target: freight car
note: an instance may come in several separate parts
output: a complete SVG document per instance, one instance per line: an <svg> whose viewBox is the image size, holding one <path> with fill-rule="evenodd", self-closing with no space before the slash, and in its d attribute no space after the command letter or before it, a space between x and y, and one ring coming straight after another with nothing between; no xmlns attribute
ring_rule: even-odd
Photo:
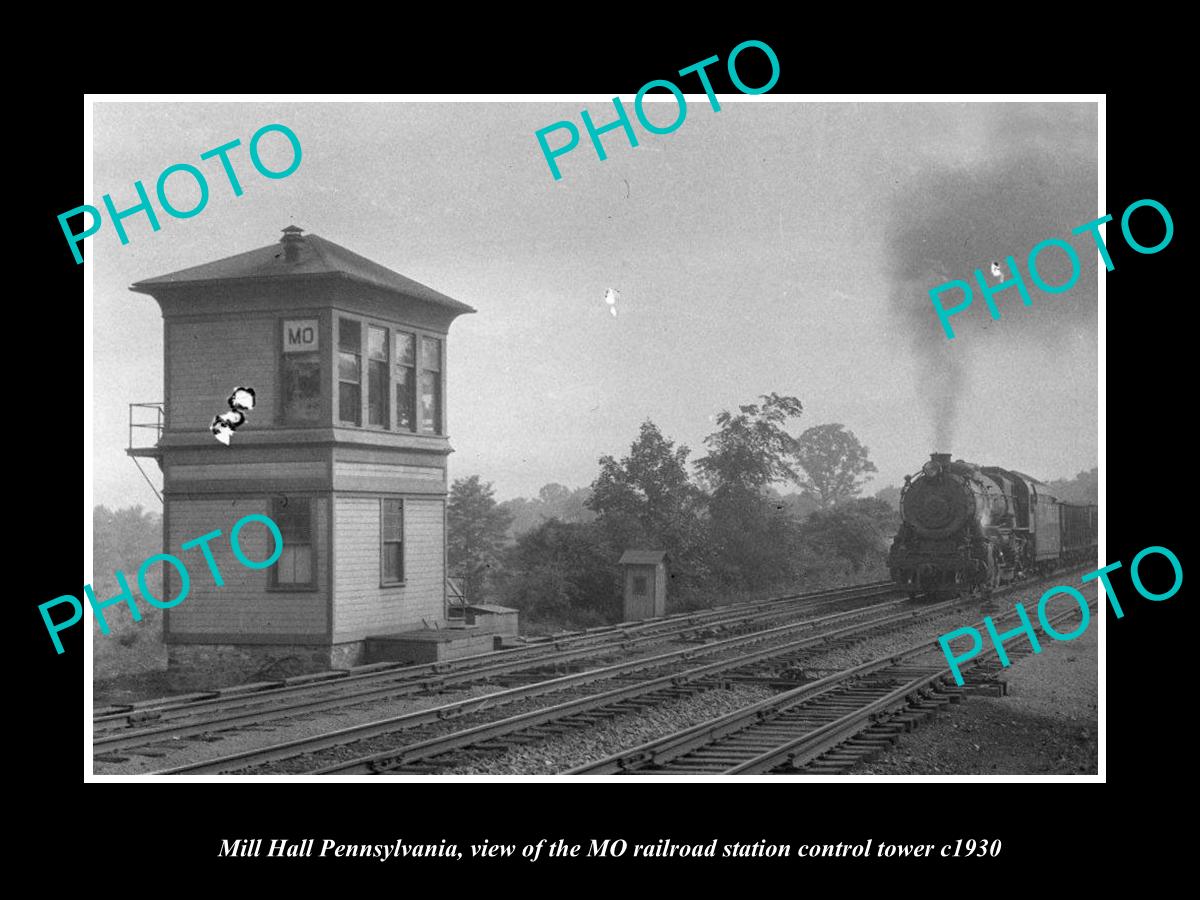
<svg viewBox="0 0 1200 900"><path fill-rule="evenodd" d="M1051 570L1073 561L1095 561L1097 545L1097 506L1061 502L1050 487L1022 473L995 467L982 467L960 460L951 461L950 454L934 453L918 474L906 477L901 496L902 523L890 549L889 562L892 578L913 597L918 595L947 596L973 591L986 595L999 586L1029 574Z"/></svg>

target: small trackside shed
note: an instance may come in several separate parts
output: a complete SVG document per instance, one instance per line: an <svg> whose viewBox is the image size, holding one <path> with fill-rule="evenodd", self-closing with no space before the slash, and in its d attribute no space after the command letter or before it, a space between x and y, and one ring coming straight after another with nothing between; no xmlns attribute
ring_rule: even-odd
<svg viewBox="0 0 1200 900"><path fill-rule="evenodd" d="M623 567L624 603L624 620L636 621L665 615L669 557L666 551L626 550L618 562Z"/></svg>
<svg viewBox="0 0 1200 900"><path fill-rule="evenodd" d="M289 225L279 243L136 283L130 289L155 297L164 319L165 418L157 444L128 452L156 459L163 472L164 550L186 561L192 581L188 599L163 615L170 664L233 681L289 667L302 671L360 663L366 636L445 621L445 542L446 462L450 447L446 398L448 328L456 317L474 309L322 238ZM284 535L281 558L266 570L248 570L233 558L227 539L233 524L249 512L269 515ZM254 389L257 403L225 445L209 430L215 415L229 410L227 398L238 385ZM180 545L216 529L226 537L210 544L225 584L217 585L198 550L182 551ZM264 525L253 525L240 534L244 551L252 560L270 558L273 540Z"/></svg>

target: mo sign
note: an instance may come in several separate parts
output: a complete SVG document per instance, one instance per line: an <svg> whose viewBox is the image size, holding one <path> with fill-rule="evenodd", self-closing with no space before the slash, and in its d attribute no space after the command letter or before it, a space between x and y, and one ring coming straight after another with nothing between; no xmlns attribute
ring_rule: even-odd
<svg viewBox="0 0 1200 900"><path fill-rule="evenodd" d="M1041 292L1053 295L1062 293L1074 286L1081 274L1080 260L1073 247L1065 240L1051 237L1035 245L1028 254L1026 265L1031 281ZM1121 217L1121 230L1126 243L1139 254L1157 254L1171 242L1174 232L1173 221L1165 206L1152 199L1142 199L1128 206ZM954 339L955 335L949 321L951 317L968 309L974 300L972 287L966 280L953 280L928 290L934 310L948 339ZM1014 257L1010 255L1005 260L1011 277L990 285L983 271L978 268L974 271L974 279L994 321L1001 318L995 297L1005 290L1015 289L1025 306L1033 305L1029 289ZM1165 234L1159 243L1149 247L1140 243L1132 235L1129 225L1131 213L1142 207L1149 207L1156 211L1165 224ZM1052 285L1043 278L1038 267L1038 260L1053 252L1064 253L1071 268L1071 276L1062 284ZM1071 230L1074 235L1091 233L1108 272L1115 268L1098 227L1112 220L1112 215L1105 215ZM942 296L949 293L953 298L956 291L959 301L948 308L943 304ZM1000 268L993 262L992 275L997 276Z"/></svg>
<svg viewBox="0 0 1200 900"><path fill-rule="evenodd" d="M646 83L638 90L633 104L635 116L644 130L650 134L661 135L673 133L684 123L687 113L687 103L678 86L669 80L657 79ZM749 39L736 46L731 52L727 61L727 71L734 86L744 94L755 95L767 92L777 83L780 73L779 60L775 53L766 43ZM562 120L539 130L534 133L555 181L562 178L556 159L575 149L580 141L580 131L573 122ZM623 130L631 147L638 147L639 141L628 114L619 97L613 97L612 101L616 116L615 120L597 127L587 109L580 112L581 120L600 161L608 159L600 136L618 129ZM737 61L740 53L753 47L765 55L771 67L771 77L764 85L757 87L747 86L738 74ZM668 125L656 124L650 121L644 108L644 99L647 92L655 88L667 90L673 95L677 108L674 120ZM703 86L713 112L719 112L721 108L705 68L719 61L719 57L715 55L677 71L680 76L695 73ZM556 131L566 131L567 139L553 150L547 136Z"/></svg>
<svg viewBox="0 0 1200 900"><path fill-rule="evenodd" d="M307 319L303 320L287 320L284 324L284 353L314 351L319 349L319 322L315 319Z"/></svg>

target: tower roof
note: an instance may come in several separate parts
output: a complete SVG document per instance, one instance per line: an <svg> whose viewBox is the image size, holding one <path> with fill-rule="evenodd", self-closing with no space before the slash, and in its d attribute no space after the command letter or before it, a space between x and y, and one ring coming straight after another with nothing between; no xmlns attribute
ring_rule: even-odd
<svg viewBox="0 0 1200 900"><path fill-rule="evenodd" d="M287 226L280 242L222 259L136 282L130 290L150 294L166 288L267 279L288 279L307 276L342 276L414 298L452 309L459 313L476 312L473 308L315 234L304 234L297 226Z"/></svg>

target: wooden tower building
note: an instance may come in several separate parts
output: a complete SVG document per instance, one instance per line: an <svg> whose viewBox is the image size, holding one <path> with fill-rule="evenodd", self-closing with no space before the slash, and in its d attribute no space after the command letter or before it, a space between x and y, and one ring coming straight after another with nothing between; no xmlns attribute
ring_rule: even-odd
<svg viewBox="0 0 1200 900"><path fill-rule="evenodd" d="M154 447L131 448L130 454L156 458L163 473L164 549L187 562L192 588L186 601L164 613L164 635L172 668L217 675L225 682L271 673L341 667L363 662L366 638L435 625L445 619L445 511L449 441L446 410L447 334L453 319L474 309L302 229L289 225L279 243L137 283L130 289L155 297L164 318L165 398L161 435ZM257 572L236 561L228 539L233 524L250 512L268 515L283 533L283 550L276 564ZM210 429L216 414L229 412L228 398L235 387L253 388L256 403L226 445ZM265 526L244 527L238 541L247 557L262 561L272 554L273 540ZM223 536L208 543L223 584L217 584L199 550L180 546L218 528ZM175 597L179 586L167 583L162 596Z"/></svg>

